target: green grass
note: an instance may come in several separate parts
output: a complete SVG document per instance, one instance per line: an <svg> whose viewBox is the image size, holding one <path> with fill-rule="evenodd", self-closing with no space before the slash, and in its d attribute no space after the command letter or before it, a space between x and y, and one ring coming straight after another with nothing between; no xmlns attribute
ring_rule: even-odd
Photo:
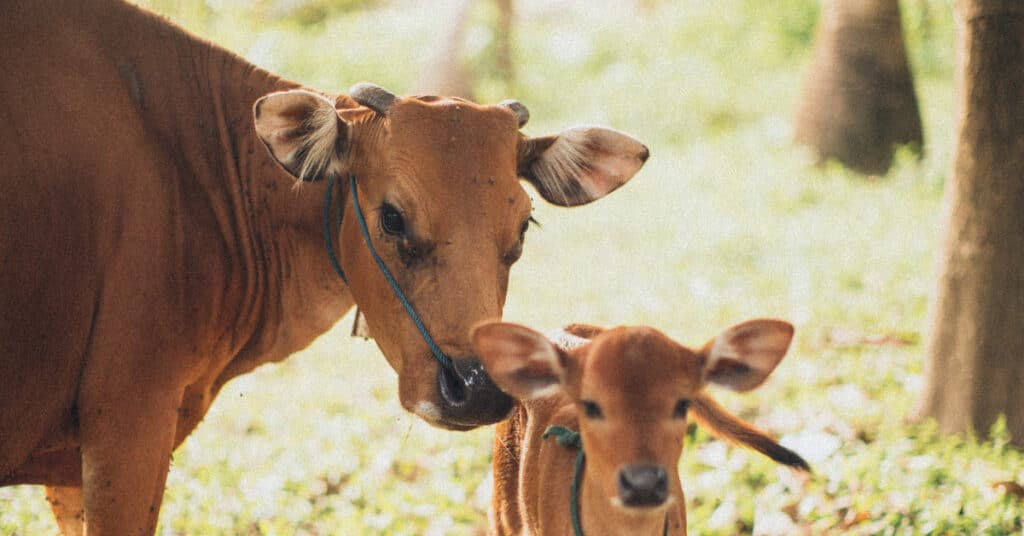
<svg viewBox="0 0 1024 536"><path fill-rule="evenodd" d="M654 156L632 184L595 205L566 211L536 202L536 216L544 226L530 232L525 256L514 269L505 318L547 329L569 321L653 325L686 343L699 344L729 324L763 314L787 318L798 326L795 347L765 386L749 395L718 394L726 406L781 437L810 460L816 471L808 479L693 431L681 467L692 534L776 533L781 534L1021 534L1024 506L994 483L1024 480L1024 454L1006 446L1006 434L997 428L989 439L940 436L931 423L905 424L921 388L925 318L933 277L939 206L951 165L953 137L952 25L948 0L903 3L926 130L926 157L920 162L904 154L886 177L863 178L836 168L814 169L807 154L790 146L791 120L804 74L817 7L814 0L702 2L653 2L646 12L615 2L522 2L517 30L518 82L514 89L487 78L481 86L484 101L516 96L534 112L528 132L543 134L579 122L601 122L631 132L649 144ZM393 375L373 344L347 338L348 318L305 352L230 383L196 433L175 454L161 517L161 534L471 534L486 521L491 429L456 434L434 430L400 409ZM253 31L243 3L221 0L217 11L180 2L172 16L261 64L321 89L340 91L359 80L372 80L406 92L439 29L428 7L405 2L383 3L372 12L340 14L306 27L292 19ZM0 488L0 534L36 535L55 532L39 488ZM487 50L487 28L471 29L479 50ZM472 59L484 73L488 58L482 53Z"/></svg>

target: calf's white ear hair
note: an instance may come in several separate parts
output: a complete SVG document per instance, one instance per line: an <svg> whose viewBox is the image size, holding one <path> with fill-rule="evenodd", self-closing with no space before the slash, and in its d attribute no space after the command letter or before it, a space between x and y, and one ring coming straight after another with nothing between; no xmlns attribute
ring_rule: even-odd
<svg viewBox="0 0 1024 536"><path fill-rule="evenodd" d="M565 375L565 357L543 334L521 325L502 322L489 322L477 325L472 334L473 345L482 364L497 386L514 398L523 401L546 396L559 390Z"/></svg>
<svg viewBox="0 0 1024 536"><path fill-rule="evenodd" d="M727 329L706 344L702 353L705 357L705 378L707 382L717 384L736 391L748 391L757 387L767 378L786 354L793 336L794 330L793 326L787 322L771 319L757 319L738 324Z"/></svg>

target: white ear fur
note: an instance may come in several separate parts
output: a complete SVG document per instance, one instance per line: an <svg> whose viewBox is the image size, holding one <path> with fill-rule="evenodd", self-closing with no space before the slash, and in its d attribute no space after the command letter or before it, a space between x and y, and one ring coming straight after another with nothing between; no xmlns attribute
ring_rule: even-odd
<svg viewBox="0 0 1024 536"><path fill-rule="evenodd" d="M473 344L481 362L497 386L513 397L524 401L551 395L560 389L565 373L564 365L558 349L541 333L517 324L498 322L491 322L478 325L472 333Z"/></svg>
<svg viewBox="0 0 1024 536"><path fill-rule="evenodd" d="M589 203L610 193L632 178L648 158L650 152L643 144L626 134L616 130L600 127L572 127L555 136L527 139L520 163L520 174L529 180L547 201L560 206L575 206Z"/></svg>
<svg viewBox="0 0 1024 536"><path fill-rule="evenodd" d="M347 139L338 139L347 136L347 126L337 113L332 102L319 94L304 90L290 90L270 94L261 98L255 103L254 110L256 131L272 155L290 174L303 181L316 181L330 171L338 171L342 154L338 152L347 146Z"/></svg>
<svg viewBox="0 0 1024 536"><path fill-rule="evenodd" d="M592 341L571 333L563 329L559 329L548 332L545 336L557 347L564 351L570 351L588 344Z"/></svg>
<svg viewBox="0 0 1024 536"><path fill-rule="evenodd" d="M746 391L756 388L768 377L785 355L793 336L794 330L792 325L784 321L768 319L758 319L735 325L725 330L705 346L705 377L708 382L718 384L737 391Z"/></svg>

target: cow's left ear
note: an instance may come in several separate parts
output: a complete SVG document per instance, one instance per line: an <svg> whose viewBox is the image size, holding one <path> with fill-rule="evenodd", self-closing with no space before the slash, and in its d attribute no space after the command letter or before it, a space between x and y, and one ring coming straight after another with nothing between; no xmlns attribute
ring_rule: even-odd
<svg viewBox="0 0 1024 536"><path fill-rule="evenodd" d="M321 95L305 90L288 90L267 95L257 100L254 106L255 130L274 158L292 175L302 181L317 181L331 171L339 171L347 147L348 125L338 114L332 101Z"/></svg>
<svg viewBox="0 0 1024 536"><path fill-rule="evenodd" d="M547 201L555 205L571 207L586 204L602 197L616 189L633 177L650 155L647 147L629 135L615 130L601 127L574 127L556 135L521 139L518 160L518 174L528 180Z"/></svg>

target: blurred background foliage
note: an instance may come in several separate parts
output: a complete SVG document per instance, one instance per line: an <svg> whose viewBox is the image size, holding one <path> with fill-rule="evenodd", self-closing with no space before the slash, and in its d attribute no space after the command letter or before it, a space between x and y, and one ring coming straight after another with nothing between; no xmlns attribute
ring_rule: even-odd
<svg viewBox="0 0 1024 536"><path fill-rule="evenodd" d="M818 0L785 0L768 4L754 0L724 0L717 2L640 0L633 2L605 0L528 1L515 2L514 61L518 74L513 88L504 81L495 57L496 4L480 0L473 2L463 52L476 81L475 95L486 103L513 96L528 104L535 117L561 123L563 116L614 124L626 130L636 124L672 143L684 143L698 137L728 133L765 118L766 114L789 112L809 56L820 8ZM410 92L425 60L439 47L460 1L419 2L392 0L150 0L140 2L266 68L325 91L342 91L360 80L372 80L401 93ZM904 28L915 76L925 85L930 78L948 82L954 65L951 0L911 0L903 2Z"/></svg>
<svg viewBox="0 0 1024 536"><path fill-rule="evenodd" d="M569 322L651 324L688 344L700 344L723 327L753 316L778 316L795 322L798 336L791 354L763 388L745 396L715 392L725 405L780 437L810 460L816 473L807 480L693 430L681 466L692 534L1022 534L1022 507L1010 484L1024 481L1024 459L997 426L991 438L941 437L929 423L910 426L902 422L921 390L923 326L931 290L940 200L952 163L954 38L952 0L905 0L901 3L906 40L925 127L924 159L901 153L886 176L861 177L836 166L814 167L812 157L791 144L793 115L804 79L821 7L818 0L517 0L512 45L515 76L509 81L496 59L496 4L481 0L471 5L463 52L480 102L519 98L533 113L526 132L539 135L581 123L608 124L643 139L654 155L633 183L592 206L565 211L536 201L534 213L543 226L530 231L525 255L513 271L505 318L545 329ZM491 429L456 434L433 430L398 407L394 376L372 343L348 339L348 317L309 350L229 383L200 428L175 455L162 514L161 534L475 534L486 518ZM147 0L139 3L268 69L323 91L342 92L358 81L372 81L400 93L413 92L422 67L442 45L459 3L404 0ZM0 488L0 534L54 533L40 489L33 488Z"/></svg>

